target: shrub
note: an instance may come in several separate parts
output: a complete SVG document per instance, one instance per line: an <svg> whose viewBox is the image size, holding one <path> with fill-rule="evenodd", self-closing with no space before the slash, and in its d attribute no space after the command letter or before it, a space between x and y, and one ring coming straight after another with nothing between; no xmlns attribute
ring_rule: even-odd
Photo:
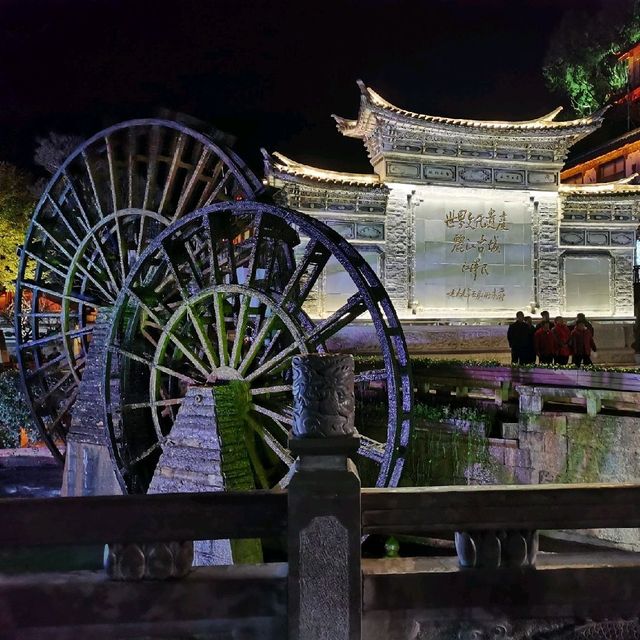
<svg viewBox="0 0 640 640"><path fill-rule="evenodd" d="M14 370L0 371L0 448L19 447L20 437L20 428L25 427L30 442L38 438L38 432L30 413L27 402L21 390L18 371Z"/></svg>

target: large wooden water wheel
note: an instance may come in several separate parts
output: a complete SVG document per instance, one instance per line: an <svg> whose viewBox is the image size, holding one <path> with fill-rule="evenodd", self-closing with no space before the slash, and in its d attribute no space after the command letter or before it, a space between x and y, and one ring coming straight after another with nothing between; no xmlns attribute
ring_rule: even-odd
<svg viewBox="0 0 640 640"><path fill-rule="evenodd" d="M332 336L359 317L372 321L385 367L358 374L357 380L385 380L387 395L387 409L381 437L363 436L359 453L363 463L375 468L374 482L379 486L398 484L409 436L412 391L407 350L399 321L382 284L358 252L344 239L320 221L289 209L247 201L206 206L176 221L153 239L132 268L117 298L104 362L105 422L109 430L115 468L124 489L131 491L145 491L160 453L170 433L181 403L189 386L207 386L242 381L251 399L245 439L257 487L268 488L285 483L294 460L287 448L287 434L292 421L291 358L298 353L324 352ZM350 280L351 295L343 306L327 318L315 321L305 311L305 304L329 263L339 262Z"/></svg>
<svg viewBox="0 0 640 640"><path fill-rule="evenodd" d="M152 239L186 213L213 203L253 198L262 185L234 154L203 133L173 121L148 119L125 122L99 132L74 151L49 182L35 210L22 251L16 289L16 331L18 360L24 387L43 438L55 456L62 460L70 413L76 398L94 322L96 308L113 305L132 267Z"/></svg>

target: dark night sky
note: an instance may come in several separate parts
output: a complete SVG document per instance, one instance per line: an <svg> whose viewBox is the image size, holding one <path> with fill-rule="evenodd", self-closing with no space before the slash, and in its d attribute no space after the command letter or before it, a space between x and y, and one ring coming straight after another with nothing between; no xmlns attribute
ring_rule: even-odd
<svg viewBox="0 0 640 640"><path fill-rule="evenodd" d="M370 171L361 142L343 138L334 128L330 113L354 118L360 101L355 79L360 78L397 106L436 115L494 119L529 119L550 110L562 101L545 90L541 69L549 36L567 8L600 6L599 0L327 0L323 2L262 0L42 0L0 0L0 158L29 167L36 135L52 130L86 135L124 118L154 115L159 106L189 113L239 137L237 149L261 175L258 150L262 146L319 166L345 170Z"/></svg>

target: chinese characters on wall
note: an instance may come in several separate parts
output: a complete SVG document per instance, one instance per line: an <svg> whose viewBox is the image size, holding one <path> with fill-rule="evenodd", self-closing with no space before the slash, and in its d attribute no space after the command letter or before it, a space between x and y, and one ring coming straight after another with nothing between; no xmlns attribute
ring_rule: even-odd
<svg viewBox="0 0 640 640"><path fill-rule="evenodd" d="M461 273L470 275L474 285L481 286L483 279L490 274L490 263L487 259L489 255L500 253L502 247L499 237L499 232L508 230L506 211L499 214L492 207L488 212L475 214L467 209L452 210L445 216L444 223L448 229L456 230L449 253L460 254L463 260L460 266ZM488 289L466 286L464 287L453 287L445 294L450 298L464 298L468 301L473 300L505 300L505 287L495 287Z"/></svg>

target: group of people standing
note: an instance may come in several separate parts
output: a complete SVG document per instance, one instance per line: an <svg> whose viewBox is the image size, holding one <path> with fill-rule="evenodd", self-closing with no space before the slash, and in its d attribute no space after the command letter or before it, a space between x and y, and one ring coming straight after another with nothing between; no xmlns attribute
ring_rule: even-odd
<svg viewBox="0 0 640 640"><path fill-rule="evenodd" d="M571 356L573 366L592 365L591 354L597 351L593 336L594 332L593 327L583 313L578 313L573 324L567 325L563 317L559 316L552 322L547 311L542 311L540 322L534 325L531 316L525 316L523 312L517 312L515 322L509 325L507 337L511 351L511 363L526 365L536 363L536 357L540 364L550 364L567 365Z"/></svg>

